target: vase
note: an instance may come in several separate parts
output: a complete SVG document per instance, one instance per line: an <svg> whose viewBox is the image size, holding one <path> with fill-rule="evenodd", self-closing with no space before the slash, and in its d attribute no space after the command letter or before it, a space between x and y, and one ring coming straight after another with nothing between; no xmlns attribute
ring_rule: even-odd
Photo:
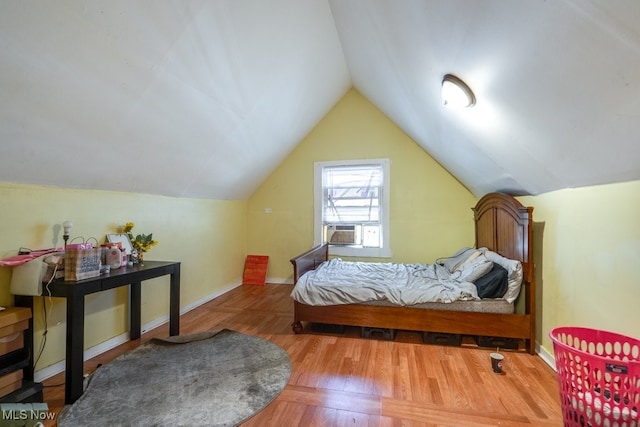
<svg viewBox="0 0 640 427"><path fill-rule="evenodd" d="M141 266L145 265L144 264L144 253L141 251L139 251L138 254L138 264Z"/></svg>

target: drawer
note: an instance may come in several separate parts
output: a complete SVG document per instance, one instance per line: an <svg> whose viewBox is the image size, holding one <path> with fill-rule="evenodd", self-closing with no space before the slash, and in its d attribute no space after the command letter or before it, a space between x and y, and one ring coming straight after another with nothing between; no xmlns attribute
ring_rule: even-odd
<svg viewBox="0 0 640 427"><path fill-rule="evenodd" d="M3 327L0 327L0 337L3 337L15 334L15 333L24 331L24 330L28 329L29 325L29 319L9 324Z"/></svg>
<svg viewBox="0 0 640 427"><path fill-rule="evenodd" d="M4 310L0 311L0 336L2 336L17 332L19 330L25 330L28 326L28 321L31 317L31 311L29 308L21 307L8 307ZM13 332L2 333L7 328L7 330L13 330ZM21 325L16 328L15 324Z"/></svg>
<svg viewBox="0 0 640 427"><path fill-rule="evenodd" d="M519 350L520 339L508 338L485 336L478 336L477 339L478 346L481 347L497 349L504 349Z"/></svg>
<svg viewBox="0 0 640 427"><path fill-rule="evenodd" d="M29 328L29 320L31 317L31 313L30 309L21 307L8 307L0 313L0 356L4 355L24 347L24 331Z"/></svg>
<svg viewBox="0 0 640 427"><path fill-rule="evenodd" d="M395 329L382 328L368 327L361 327L361 336L367 338L373 338L385 340L389 341L393 341L395 339L396 331Z"/></svg>
<svg viewBox="0 0 640 427"><path fill-rule="evenodd" d="M22 370L18 370L0 377L0 397L11 393L21 388L22 384L23 372Z"/></svg>
<svg viewBox="0 0 640 427"><path fill-rule="evenodd" d="M3 355L19 349L24 347L24 339L23 330L9 335L0 336L0 355Z"/></svg>
<svg viewBox="0 0 640 427"><path fill-rule="evenodd" d="M435 332L423 332L423 342L429 344L433 344L449 346L454 346L459 347L462 342L462 336L459 334L439 333Z"/></svg>

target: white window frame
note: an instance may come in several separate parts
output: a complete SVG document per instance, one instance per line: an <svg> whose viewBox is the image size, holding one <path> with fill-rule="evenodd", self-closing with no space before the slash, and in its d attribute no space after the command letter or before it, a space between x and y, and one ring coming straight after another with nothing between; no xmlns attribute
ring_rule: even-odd
<svg viewBox="0 0 640 427"><path fill-rule="evenodd" d="M380 221L382 229L381 237L383 245L379 248L364 247L352 245L329 245L329 254L337 256L391 258L392 254L389 237L389 212L390 190L390 159L363 159L361 160L328 161L314 162L314 245L319 245L323 243L323 193L322 184L323 168L329 167L368 165L382 166L383 172L383 181L381 202L382 202L381 216Z"/></svg>

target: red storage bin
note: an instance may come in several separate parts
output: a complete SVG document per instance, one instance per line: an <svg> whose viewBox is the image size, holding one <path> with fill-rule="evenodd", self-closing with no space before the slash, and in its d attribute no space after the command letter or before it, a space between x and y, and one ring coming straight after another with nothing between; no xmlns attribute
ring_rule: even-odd
<svg viewBox="0 0 640 427"><path fill-rule="evenodd" d="M612 332L579 327L560 327L552 330L549 335L553 343L564 423L565 426L599 426L640 427L640 340Z"/></svg>
<svg viewBox="0 0 640 427"><path fill-rule="evenodd" d="M261 255L248 255L245 262L245 267L243 275L243 284L248 285L265 285L269 256Z"/></svg>

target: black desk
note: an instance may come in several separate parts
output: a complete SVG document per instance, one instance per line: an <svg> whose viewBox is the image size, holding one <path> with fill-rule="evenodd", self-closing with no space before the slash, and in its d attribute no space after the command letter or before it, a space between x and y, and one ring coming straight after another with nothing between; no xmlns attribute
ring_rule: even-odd
<svg viewBox="0 0 640 427"><path fill-rule="evenodd" d="M78 281L53 281L48 288L52 297L67 298L66 341L65 402L70 405L83 394L84 315L84 297L89 294L124 286L130 285L130 339L134 340L139 338L141 334L141 282L150 279L170 274L170 311L169 332L171 336L179 334L180 284L180 262L152 261L145 261L143 266L138 265L112 270L109 274ZM16 305L33 305L32 297L16 297ZM43 296L48 296L48 292L44 289Z"/></svg>

